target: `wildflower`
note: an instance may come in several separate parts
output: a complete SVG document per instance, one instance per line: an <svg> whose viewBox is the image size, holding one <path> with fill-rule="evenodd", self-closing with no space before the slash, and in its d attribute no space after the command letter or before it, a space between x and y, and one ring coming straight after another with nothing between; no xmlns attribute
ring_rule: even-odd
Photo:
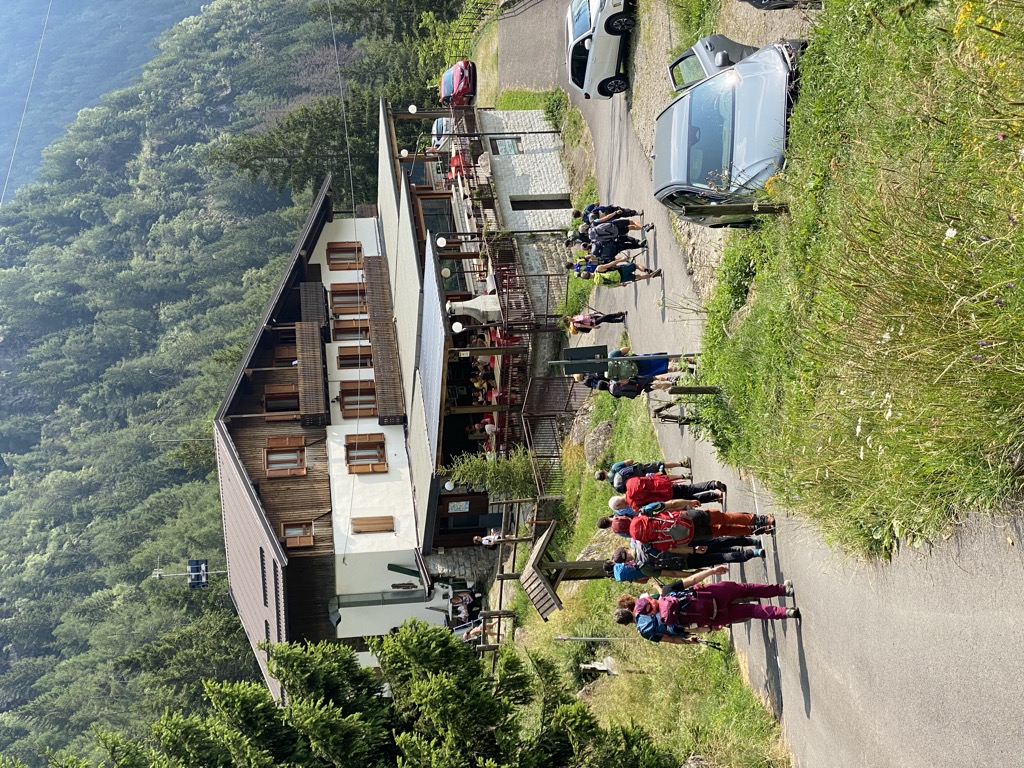
<svg viewBox="0 0 1024 768"><path fill-rule="evenodd" d="M892 415L892 406L890 405L884 415L884 419L887 421L891 419Z"/></svg>
<svg viewBox="0 0 1024 768"><path fill-rule="evenodd" d="M1011 289L1015 288L1015 283L1011 283L1013 282L1007 284L1007 288Z"/></svg>
<svg viewBox="0 0 1024 768"><path fill-rule="evenodd" d="M859 417L858 420L856 427L855 433L857 437L859 437L861 433L862 429L862 418Z"/></svg>
<svg viewBox="0 0 1024 768"><path fill-rule="evenodd" d="M984 356L980 354L976 354L972 356L972 359L976 361L982 361L984 360Z"/></svg>
<svg viewBox="0 0 1024 768"><path fill-rule="evenodd" d="M978 241L983 243L991 241L991 238L986 236L977 236L976 238Z"/></svg>
<svg viewBox="0 0 1024 768"><path fill-rule="evenodd" d="M992 342L985 340L980 340L977 342L977 346L981 347L985 347L989 346L993 343Z"/></svg>
<svg viewBox="0 0 1024 768"><path fill-rule="evenodd" d="M1001 132L997 134L997 140L1002 141L1006 139L1007 138L1007 134L1005 132Z"/></svg>
<svg viewBox="0 0 1024 768"><path fill-rule="evenodd" d="M994 304L998 306L1004 306L1005 302L1004 300L999 297L996 297L993 301Z"/></svg>
<svg viewBox="0 0 1024 768"><path fill-rule="evenodd" d="M1016 224L1017 220L1016 216L1012 215L1008 215L1008 220L1010 224Z"/></svg>
<svg viewBox="0 0 1024 768"><path fill-rule="evenodd" d="M953 227L949 227L946 231L945 236L946 240L954 238L957 234L957 230Z"/></svg>

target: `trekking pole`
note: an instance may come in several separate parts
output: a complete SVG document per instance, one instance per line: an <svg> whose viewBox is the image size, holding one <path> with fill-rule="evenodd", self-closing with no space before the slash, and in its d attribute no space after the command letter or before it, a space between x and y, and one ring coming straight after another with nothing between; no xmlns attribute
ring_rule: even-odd
<svg viewBox="0 0 1024 768"><path fill-rule="evenodd" d="M725 652L726 648L718 642L695 637L694 639L696 643L711 647L721 652Z"/></svg>

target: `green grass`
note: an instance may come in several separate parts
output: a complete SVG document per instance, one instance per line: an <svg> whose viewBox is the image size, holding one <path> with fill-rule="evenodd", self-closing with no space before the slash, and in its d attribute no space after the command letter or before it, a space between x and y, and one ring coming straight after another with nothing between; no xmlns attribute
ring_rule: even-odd
<svg viewBox="0 0 1024 768"><path fill-rule="evenodd" d="M702 408L709 434L728 460L755 468L786 502L818 521L829 539L855 553L886 554L902 541L917 544L934 539L970 513L991 510L1020 497L1024 428L1024 213L1021 209L1024 138L1019 104L1024 80L1024 6L1008 0L930 3L864 0L851 4L827 4L802 64L801 94L792 116L787 169L768 192L791 203L791 213L729 242L721 280L708 309L703 375L725 391Z"/></svg>
<svg viewBox="0 0 1024 768"><path fill-rule="evenodd" d="M477 33L475 49L472 58L477 65L478 81L477 106L483 106L497 105L499 74L498 65L498 22L496 18L492 18L485 23Z"/></svg>
<svg viewBox="0 0 1024 768"><path fill-rule="evenodd" d="M721 4L721 0L668 0L670 18L674 35L674 39L678 40L678 44L672 51L672 57L679 55L686 49L690 47L701 37L712 34L717 31L715 27Z"/></svg>
<svg viewBox="0 0 1024 768"><path fill-rule="evenodd" d="M523 89L506 89L500 93L495 103L495 108L501 110L543 110L550 92L544 91L535 91Z"/></svg>
<svg viewBox="0 0 1024 768"><path fill-rule="evenodd" d="M604 580L565 584L559 589L565 607L543 624L532 609L525 610L525 649L556 661L565 674L581 682L579 663L612 655L626 674L600 679L589 687L585 698L595 714L604 722L627 722L640 720L660 745L676 753L680 763L696 753L715 766L789 766L789 759L781 743L779 726L742 680L735 656L700 647L663 646L641 640L633 628L619 626L611 620L611 606L622 591L638 593L641 589ZM607 482L594 480L579 448L570 448L563 456L568 478L564 518L572 527L561 543L569 558L575 557L594 538L596 519L607 513L606 501L613 491ZM591 425L612 419L615 427L604 463L621 458L652 460L663 457L643 400L618 400L603 394L596 396ZM626 638L616 643L562 642L555 639L557 635ZM618 543L606 533L608 552ZM515 603L517 614L527 606Z"/></svg>

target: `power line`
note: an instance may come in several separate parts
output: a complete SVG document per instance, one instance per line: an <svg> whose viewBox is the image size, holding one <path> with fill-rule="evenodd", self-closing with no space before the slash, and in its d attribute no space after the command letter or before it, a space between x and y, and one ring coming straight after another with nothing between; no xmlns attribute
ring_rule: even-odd
<svg viewBox="0 0 1024 768"><path fill-rule="evenodd" d="M2 206L10 180L14 162L27 111L40 57L53 0L49 0L39 42L21 118L12 151L11 158L3 188L0 192L0 206Z"/></svg>

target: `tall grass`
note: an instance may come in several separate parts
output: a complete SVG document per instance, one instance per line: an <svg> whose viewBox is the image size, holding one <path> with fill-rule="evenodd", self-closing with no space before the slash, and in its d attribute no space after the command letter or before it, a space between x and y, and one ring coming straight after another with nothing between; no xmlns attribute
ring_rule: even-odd
<svg viewBox="0 0 1024 768"><path fill-rule="evenodd" d="M971 512L994 509L1019 496L1024 432L1024 214L1022 210L1024 5L1010 0L895 4L878 0L861 1L827 5L802 64L801 94L792 116L787 171L772 193L789 201L792 212L744 238L733 238L725 258L725 273L710 306L704 371L725 393L702 407L709 434L731 460L757 468L787 501L818 521L831 539L858 553L888 553L901 541L919 544L932 539Z"/></svg>
<svg viewBox="0 0 1024 768"><path fill-rule="evenodd" d="M579 663L612 655L623 674L599 679L588 686L585 697L593 712L605 722L641 721L659 745L674 751L681 764L692 755L699 755L712 765L764 767L789 765L788 757L781 743L779 725L742 681L734 655L700 647L663 646L641 640L634 628L615 625L610 616L615 599L624 591L640 592L643 588L601 580L564 584L558 589L565 607L543 624L532 609L525 610L524 597L515 603L518 617L525 619L524 641L527 650L554 660L566 675L583 684ZM613 492L607 481L595 481L579 447L568 447L563 456L568 479L562 520L571 530L560 540L568 558L574 558L594 541L602 541L608 554L620 541L605 531L595 537L597 518L607 513L606 501ZM615 426L603 464L620 459L656 460L663 457L644 400L616 400L605 393L595 397L590 425L612 420ZM558 641L558 636L623 638L609 643Z"/></svg>

